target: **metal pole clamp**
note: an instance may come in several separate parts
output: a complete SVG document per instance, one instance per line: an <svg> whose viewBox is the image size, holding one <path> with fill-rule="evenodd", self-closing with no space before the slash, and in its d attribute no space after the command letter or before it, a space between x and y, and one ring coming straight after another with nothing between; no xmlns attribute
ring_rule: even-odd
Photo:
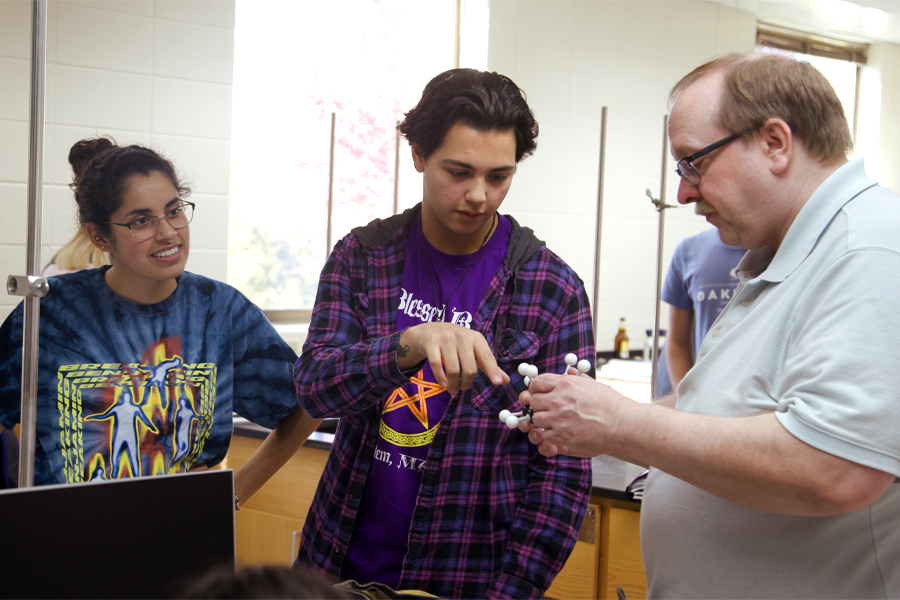
<svg viewBox="0 0 900 600"><path fill-rule="evenodd" d="M40 276L20 276L10 275L7 281L7 290L9 295L42 298L47 296L50 288L48 280Z"/></svg>

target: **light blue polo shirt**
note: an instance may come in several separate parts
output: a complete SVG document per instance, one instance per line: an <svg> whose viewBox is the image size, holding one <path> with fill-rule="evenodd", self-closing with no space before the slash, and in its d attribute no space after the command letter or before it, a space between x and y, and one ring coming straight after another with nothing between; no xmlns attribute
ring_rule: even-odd
<svg viewBox="0 0 900 600"><path fill-rule="evenodd" d="M741 285L704 340L697 363L678 387L677 409L707 415L735 417L772 413L789 432L809 445L851 461L900 476L900 319L896 314L900 290L900 197L866 177L861 158L843 165L816 190L795 219L776 254L770 246L748 252L738 266ZM900 484L893 485L877 502L863 510L827 517L780 515L751 510L716 497L655 469L651 471L645 491L642 512L642 543L651 597L766 597L797 598L900 597Z"/></svg>

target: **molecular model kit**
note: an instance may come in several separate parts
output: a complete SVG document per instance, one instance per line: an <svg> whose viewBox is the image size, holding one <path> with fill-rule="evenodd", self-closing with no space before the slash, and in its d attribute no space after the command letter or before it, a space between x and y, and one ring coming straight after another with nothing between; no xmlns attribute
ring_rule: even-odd
<svg viewBox="0 0 900 600"><path fill-rule="evenodd" d="M504 422L510 429L516 428L521 420L530 420L534 413L530 405L522 411L512 412L507 409L500 411L499 416L500 421ZM585 359L578 360L577 356L573 353L569 353L564 358L566 366L562 372L567 375L569 368L575 367L579 373L584 374L588 372L591 366L589 361ZM523 376L526 387L530 386L531 381L538 376L538 371L537 366L525 363L521 363L518 368L519 374Z"/></svg>

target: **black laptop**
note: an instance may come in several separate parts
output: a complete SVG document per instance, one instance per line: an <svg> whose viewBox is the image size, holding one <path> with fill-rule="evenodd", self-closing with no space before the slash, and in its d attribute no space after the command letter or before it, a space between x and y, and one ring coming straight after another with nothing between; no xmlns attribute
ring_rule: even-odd
<svg viewBox="0 0 900 600"><path fill-rule="evenodd" d="M213 567L225 565L233 569L235 562L233 470L215 470L186 474L126 479L107 482L45 486L0 492L0 598L176 598L190 581Z"/></svg>

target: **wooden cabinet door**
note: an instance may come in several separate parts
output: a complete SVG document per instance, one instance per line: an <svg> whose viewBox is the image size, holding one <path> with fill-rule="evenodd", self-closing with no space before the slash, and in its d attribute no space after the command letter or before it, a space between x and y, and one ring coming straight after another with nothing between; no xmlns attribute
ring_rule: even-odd
<svg viewBox="0 0 900 600"><path fill-rule="evenodd" d="M600 507L591 503L588 508L575 546L564 567L557 576L553 583L546 593L546 598L553 598L562 600L575 598L584 599L596 599L599 580L600 530Z"/></svg>
<svg viewBox="0 0 900 600"><path fill-rule="evenodd" d="M236 536L236 550L238 567L254 564L292 564L292 532L301 530L328 455L327 450L304 446L251 498L245 502L235 516ZM227 459L227 468L238 469L259 446L262 440L246 436L235 435L232 440Z"/></svg>

